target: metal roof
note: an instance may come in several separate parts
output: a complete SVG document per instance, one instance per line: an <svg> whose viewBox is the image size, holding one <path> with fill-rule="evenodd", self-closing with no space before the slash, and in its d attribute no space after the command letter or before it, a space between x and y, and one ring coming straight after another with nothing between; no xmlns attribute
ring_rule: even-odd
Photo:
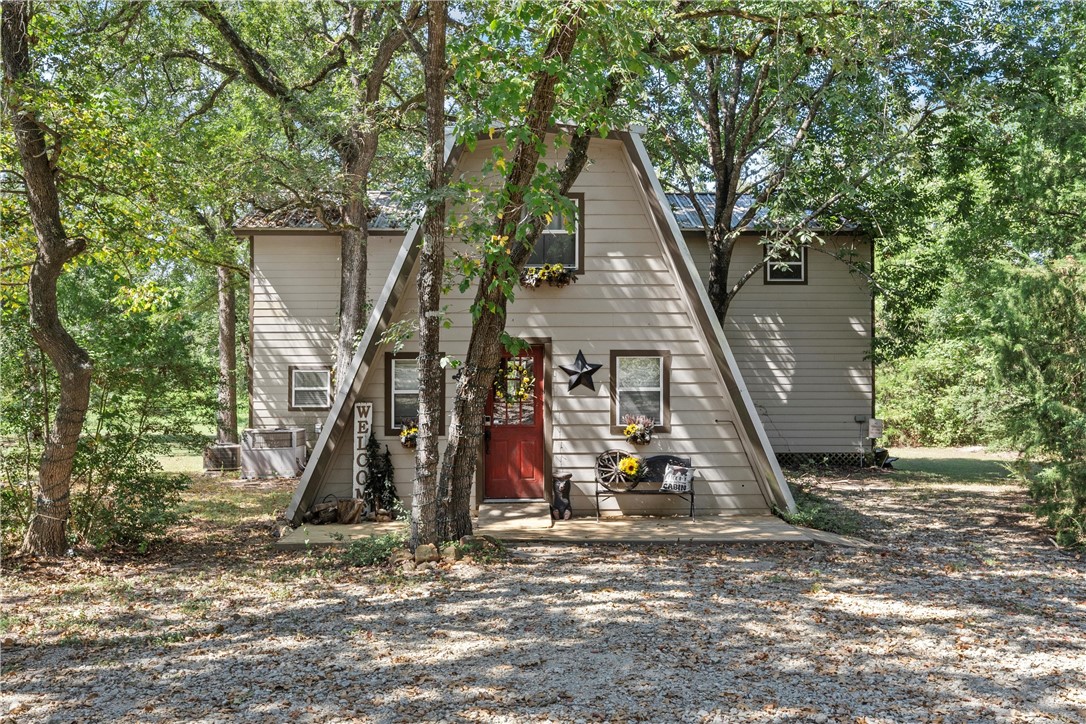
<svg viewBox="0 0 1086 724"><path fill-rule="evenodd" d="M261 229L324 229L312 208L290 204L267 210L255 210L241 219L237 225L238 230ZM371 211L376 211L369 224L369 230L404 231L415 219L412 213L396 204L391 194L386 192L374 192L370 194ZM703 226L689 195L669 192L666 196L680 229L684 231L702 231ZM713 193L703 192L695 194L696 200L706 218L711 221L714 214L715 198ZM736 203L731 222L733 227L737 226L753 201L750 197L743 197ZM752 230L768 230L772 225L767 223L765 208L757 210L748 228ZM327 209L326 217L330 224L339 223L339 208ZM853 224L844 223L841 228L855 228Z"/></svg>
<svg viewBox="0 0 1086 724"><path fill-rule="evenodd" d="M703 225L689 194L669 193L665 195L682 231L703 230ZM698 205L705 217L711 223L715 210L715 195L707 192L694 194ZM751 197L742 197L736 204L733 212L731 225L736 227L753 202ZM764 228L765 213L763 209L758 209L750 226L754 228Z"/></svg>
<svg viewBox="0 0 1086 724"><path fill-rule="evenodd" d="M246 229L325 229L324 225L319 221L313 208L291 203L270 209L260 209L252 211L237 222L236 228L240 230ZM369 203L372 215L368 225L369 230L405 230L410 224L409 213L394 203L392 195L386 192L371 192L369 196ZM329 224L337 224L340 220L340 211L338 207L333 207L326 210L325 215Z"/></svg>
<svg viewBox="0 0 1086 724"><path fill-rule="evenodd" d="M669 192L666 196L681 230L685 231L702 230L703 226L689 195ZM746 227L752 231L762 231L781 230L768 220L767 210L764 207L757 209L752 220ZM834 226L825 227L816 221L810 222L809 227L812 231L859 231L859 224L845 220L838 220ZM705 217L711 223L715 208L715 196L711 193L696 193L695 197ZM731 228L737 227L753 202L753 197L743 196L736 204L732 215Z"/></svg>

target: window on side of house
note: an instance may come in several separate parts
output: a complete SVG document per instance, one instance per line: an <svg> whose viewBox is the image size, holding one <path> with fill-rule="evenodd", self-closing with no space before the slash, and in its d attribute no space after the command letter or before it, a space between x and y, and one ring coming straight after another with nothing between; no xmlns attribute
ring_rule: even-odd
<svg viewBox="0 0 1086 724"><path fill-rule="evenodd" d="M627 416L643 416L653 418L656 432L670 432L670 352L636 350L632 351L611 351L611 378L612 424L615 432L622 432Z"/></svg>
<svg viewBox="0 0 1086 724"><path fill-rule="evenodd" d="M569 197L577 210L577 217L570 226L562 214L555 214L550 223L544 226L526 266L539 266L558 263L578 273L583 273L584 231L582 221L584 217L584 194L570 194Z"/></svg>
<svg viewBox="0 0 1086 724"><path fill-rule="evenodd" d="M765 284L807 284L808 268L807 260L808 250L806 246L784 253L774 259L767 259L764 280Z"/></svg>
<svg viewBox="0 0 1086 724"><path fill-rule="evenodd" d="M289 387L288 394L289 400L288 409L293 410L325 410L330 408L331 398L330 369L325 367L297 366L290 366L288 374L288 381Z"/></svg>
<svg viewBox="0 0 1086 724"><path fill-rule="evenodd" d="M420 383L419 385L417 353L387 353L385 361L385 400L386 434L390 436L398 435L406 420L418 423ZM439 434L444 434L445 402L445 384L442 376L441 389L442 408L441 413L441 428Z"/></svg>

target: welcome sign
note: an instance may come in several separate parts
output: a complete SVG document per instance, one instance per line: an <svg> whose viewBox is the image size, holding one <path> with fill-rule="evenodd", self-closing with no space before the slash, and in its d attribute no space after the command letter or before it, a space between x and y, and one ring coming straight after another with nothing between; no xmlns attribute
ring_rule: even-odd
<svg viewBox="0 0 1086 724"><path fill-rule="evenodd" d="M354 448L352 486L353 497L357 499L362 497L368 485L368 468L369 462L367 450L367 446L372 434L372 420L373 404L368 402L355 403L354 410Z"/></svg>

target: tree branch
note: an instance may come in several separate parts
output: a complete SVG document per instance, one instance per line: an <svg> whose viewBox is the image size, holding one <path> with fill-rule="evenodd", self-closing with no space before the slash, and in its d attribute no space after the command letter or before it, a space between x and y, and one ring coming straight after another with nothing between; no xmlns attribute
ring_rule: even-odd
<svg viewBox="0 0 1086 724"><path fill-rule="evenodd" d="M321 83L332 72L346 66L346 57L340 44L344 41L340 40L332 49L336 52L338 57L321 69L313 79L305 83L293 87L293 90L298 91L308 92L314 87Z"/></svg>
<svg viewBox="0 0 1086 724"><path fill-rule="evenodd" d="M192 113L183 118L179 125L181 128L190 121L198 117L203 115L213 109L220 94L238 77L238 72L225 75L222 81L208 97L204 99L203 103Z"/></svg>
<svg viewBox="0 0 1086 724"><path fill-rule="evenodd" d="M191 49L185 49L183 50L175 50L166 52L161 56L163 60L176 59L189 59L197 61L199 63L224 75L236 75L240 73L239 69L217 61L203 54Z"/></svg>

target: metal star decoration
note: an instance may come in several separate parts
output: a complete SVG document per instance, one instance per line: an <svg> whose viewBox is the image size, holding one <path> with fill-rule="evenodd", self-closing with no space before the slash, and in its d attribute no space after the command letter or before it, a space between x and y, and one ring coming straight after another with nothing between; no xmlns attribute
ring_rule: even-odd
<svg viewBox="0 0 1086 724"><path fill-rule="evenodd" d="M593 364L587 363L582 351L580 349L573 366L560 365L560 368L570 376L568 383L568 392L579 386L583 385L594 391L596 391L592 377L593 373L601 368L602 364Z"/></svg>

